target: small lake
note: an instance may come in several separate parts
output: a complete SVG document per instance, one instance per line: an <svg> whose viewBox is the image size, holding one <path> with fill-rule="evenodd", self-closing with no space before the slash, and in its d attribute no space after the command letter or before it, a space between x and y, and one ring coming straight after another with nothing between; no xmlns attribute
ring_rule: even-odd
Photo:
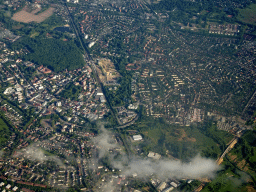
<svg viewBox="0 0 256 192"><path fill-rule="evenodd" d="M65 32L71 32L70 28L68 27L57 27L53 29L56 31Z"/></svg>

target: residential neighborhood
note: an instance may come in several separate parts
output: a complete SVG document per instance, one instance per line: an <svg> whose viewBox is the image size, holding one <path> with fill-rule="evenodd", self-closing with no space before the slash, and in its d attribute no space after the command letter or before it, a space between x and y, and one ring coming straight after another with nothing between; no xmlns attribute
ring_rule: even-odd
<svg viewBox="0 0 256 192"><path fill-rule="evenodd" d="M47 0L9 0L0 2L0 170L0 191L34 192L39 191L137 192L148 191L171 192L184 191L218 191L221 187L233 190L232 179L241 179L240 191L253 188L255 170L252 167L255 148L253 138L256 120L255 53L256 49L255 36L256 28L252 20L245 21L244 10L253 11L253 0L238 1L214 0L210 2L188 1L162 1L156 0L126 1L70 0L65 1ZM242 171L248 180L242 179Z"/></svg>

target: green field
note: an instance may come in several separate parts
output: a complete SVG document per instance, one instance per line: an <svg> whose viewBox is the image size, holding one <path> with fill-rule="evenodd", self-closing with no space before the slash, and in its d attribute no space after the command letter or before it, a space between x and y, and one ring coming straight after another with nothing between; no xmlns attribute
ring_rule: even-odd
<svg viewBox="0 0 256 192"><path fill-rule="evenodd" d="M205 192L217 191L220 192L233 192L238 191L242 192L243 191L250 191L247 189L251 187L244 185L246 183L246 179L247 177L243 174L238 175L234 173L230 170L224 170L226 171L221 171L218 175L218 177L214 179L211 183L208 184L200 191Z"/></svg>
<svg viewBox="0 0 256 192"><path fill-rule="evenodd" d="M31 34L30 37L33 38L40 35L40 33L39 32L35 32Z"/></svg>
<svg viewBox="0 0 256 192"><path fill-rule="evenodd" d="M154 151L163 155L185 160L191 158L199 153L203 156L210 157L216 160L222 152L224 146L231 140L233 136L226 132L217 130L215 125L204 125L188 127L175 125L171 125L166 123L160 119L152 119L148 116L146 119L136 123L132 128L137 130L141 134L143 135L144 141L139 143L140 147L146 155L150 151Z"/></svg>
<svg viewBox="0 0 256 192"><path fill-rule="evenodd" d="M244 9L239 9L239 13L237 19L242 22L244 23L253 24L251 25L256 25L256 4L251 4L251 5L247 7Z"/></svg>

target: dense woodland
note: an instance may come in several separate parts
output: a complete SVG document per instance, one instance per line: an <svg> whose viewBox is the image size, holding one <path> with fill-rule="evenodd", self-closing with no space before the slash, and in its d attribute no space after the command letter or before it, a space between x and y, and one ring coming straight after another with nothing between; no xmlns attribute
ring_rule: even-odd
<svg viewBox="0 0 256 192"><path fill-rule="evenodd" d="M252 1L248 0L241 1L239 0L231 0L233 1L227 0L204 0L196 1L176 0L164 0L159 3L154 5L153 7L154 9L163 10L171 10L175 8L177 8L184 11L190 9L192 10L199 9L199 11L203 10L204 9L211 11L211 10L217 8L215 7L223 8L227 8L226 11L228 10L231 11L231 10L235 11L235 8L243 8L250 4L252 3L250 2L256 2L255 0Z"/></svg>
<svg viewBox="0 0 256 192"><path fill-rule="evenodd" d="M131 100L131 83L132 73L128 71L126 71L125 67L128 63L128 61L127 59L123 57L119 58L114 57L110 59L114 62L116 68L118 71L122 76L119 83L120 83L120 85L116 91L110 91L106 88L105 87L104 91L111 104L115 106L120 105L124 105Z"/></svg>
<svg viewBox="0 0 256 192"><path fill-rule="evenodd" d="M20 41L19 41L12 46L17 47L25 47L32 53L27 55L24 58L37 64L47 66L47 67L55 72L59 72L67 69L68 70L70 71L84 66L84 62L83 57L80 50L77 47L72 41L67 42L57 39L44 39L40 38L36 39L30 38L24 38Z"/></svg>
<svg viewBox="0 0 256 192"><path fill-rule="evenodd" d="M1 149L4 145L5 147L5 145L8 140L10 136L10 131L8 127L4 121L1 117L0 115L0 145Z"/></svg>
<svg viewBox="0 0 256 192"><path fill-rule="evenodd" d="M253 131L247 131L239 141L237 145L235 147L232 152L232 154L237 156L237 161L241 161L244 159L248 162L248 166L249 166L251 171L255 170L254 171L254 178L256 181L256 171L255 173L256 167L256 142L255 138L256 136L256 132L255 130Z"/></svg>
<svg viewBox="0 0 256 192"><path fill-rule="evenodd" d="M157 4L151 5L153 10L162 12L164 10L169 12L170 21L174 21L182 23L185 25L188 23L194 23L201 24L204 28L207 21L209 21L222 23L227 22L231 23L236 22L236 18L239 13L238 8L244 8L251 3L249 0L241 1L232 1L232 2L224 0L219 0L213 1L207 0L197 1L175 0L165 0L160 2ZM190 19L196 15L197 19L196 20ZM232 17L227 17L227 15L232 15ZM216 13L213 15L210 13Z"/></svg>

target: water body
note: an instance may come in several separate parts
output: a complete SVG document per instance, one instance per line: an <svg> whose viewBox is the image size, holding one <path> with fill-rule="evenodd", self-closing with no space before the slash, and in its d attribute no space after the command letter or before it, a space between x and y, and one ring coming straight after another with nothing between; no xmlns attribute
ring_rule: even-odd
<svg viewBox="0 0 256 192"><path fill-rule="evenodd" d="M65 32L71 32L70 28L68 27L57 27L53 29L56 31Z"/></svg>

